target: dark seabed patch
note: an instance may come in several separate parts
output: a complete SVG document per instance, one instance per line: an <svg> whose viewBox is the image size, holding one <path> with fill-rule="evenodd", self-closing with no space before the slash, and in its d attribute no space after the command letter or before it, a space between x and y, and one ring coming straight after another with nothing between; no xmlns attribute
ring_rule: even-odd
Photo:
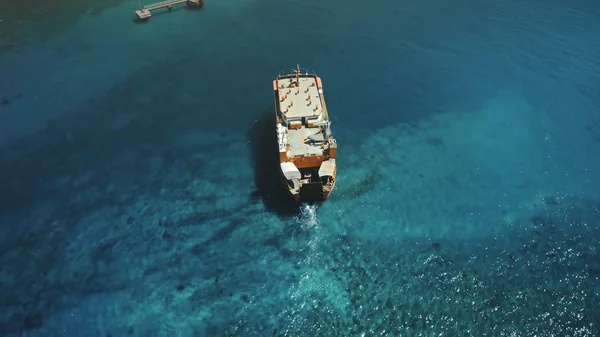
<svg viewBox="0 0 600 337"><path fill-rule="evenodd" d="M104 0L100 1L88 0L75 1L67 0L61 0L49 2L40 0L30 0L26 1L0 1L0 28L0 41L7 40L0 44L0 50L8 51L18 46L26 45L31 46L58 35L75 23L83 16L87 14L96 15L109 8L125 3L125 0Z"/></svg>

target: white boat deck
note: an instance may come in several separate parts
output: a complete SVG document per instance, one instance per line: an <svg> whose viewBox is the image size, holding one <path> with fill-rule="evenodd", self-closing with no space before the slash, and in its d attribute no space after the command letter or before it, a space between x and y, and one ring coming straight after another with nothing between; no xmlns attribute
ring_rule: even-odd
<svg viewBox="0 0 600 337"><path fill-rule="evenodd" d="M288 130L289 143L290 147L288 156L292 157L307 156L314 156L323 155L328 146L328 142L324 142L302 141L310 135L315 135L322 134L322 127L317 127L309 128L303 127L299 129L292 129Z"/></svg>
<svg viewBox="0 0 600 337"><path fill-rule="evenodd" d="M313 77L300 77L298 86L296 86L296 77L291 78L283 78L278 80L278 87L279 103L281 111L286 119L290 120L304 117L311 118L316 118L321 112L323 108L321 104L320 90L317 85L317 80Z"/></svg>

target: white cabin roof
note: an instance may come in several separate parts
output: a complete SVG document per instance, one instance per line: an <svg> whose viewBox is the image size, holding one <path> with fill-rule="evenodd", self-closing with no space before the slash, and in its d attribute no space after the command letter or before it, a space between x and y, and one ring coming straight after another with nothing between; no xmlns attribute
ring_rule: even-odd
<svg viewBox="0 0 600 337"><path fill-rule="evenodd" d="M280 164L282 172L287 180L300 179L301 179L301 174L297 167L296 167L294 163L290 162L284 162Z"/></svg>
<svg viewBox="0 0 600 337"><path fill-rule="evenodd" d="M319 177L328 176L333 176L336 167L335 160L336 159L331 158L329 160L323 161L319 169Z"/></svg>

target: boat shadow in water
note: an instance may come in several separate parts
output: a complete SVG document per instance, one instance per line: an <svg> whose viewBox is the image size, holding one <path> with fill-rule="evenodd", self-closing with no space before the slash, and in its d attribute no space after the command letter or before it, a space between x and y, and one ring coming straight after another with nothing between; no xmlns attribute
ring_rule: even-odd
<svg viewBox="0 0 600 337"><path fill-rule="evenodd" d="M275 119L273 107L262 112L249 131L247 137L251 145L252 159L255 176L255 184L258 190L255 192L262 200L267 210L273 212L282 217L288 217L300 214L300 207L284 187L280 178L279 155L276 133Z"/></svg>

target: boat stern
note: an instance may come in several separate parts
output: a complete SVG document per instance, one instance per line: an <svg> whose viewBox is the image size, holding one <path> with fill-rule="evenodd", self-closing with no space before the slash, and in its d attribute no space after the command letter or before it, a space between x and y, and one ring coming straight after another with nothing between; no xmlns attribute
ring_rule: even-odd
<svg viewBox="0 0 600 337"><path fill-rule="evenodd" d="M322 162L319 168L315 167L298 169L292 161L281 163L281 177L285 187L286 185L289 192L297 202L316 202L326 200L330 195L335 185L335 176L336 172L335 163L335 159L331 158Z"/></svg>

